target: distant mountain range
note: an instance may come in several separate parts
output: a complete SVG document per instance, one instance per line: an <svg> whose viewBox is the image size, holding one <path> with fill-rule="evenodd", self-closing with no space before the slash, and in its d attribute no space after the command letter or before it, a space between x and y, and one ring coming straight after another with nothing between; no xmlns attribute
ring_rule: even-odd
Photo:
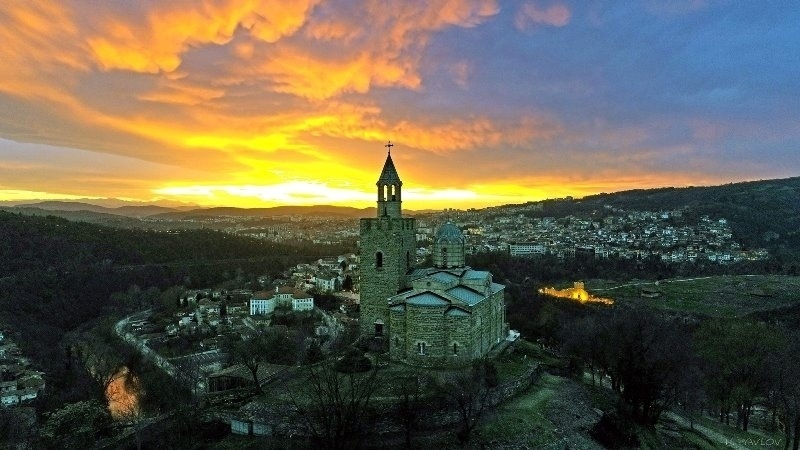
<svg viewBox="0 0 800 450"><path fill-rule="evenodd" d="M111 207L83 202L61 201L43 201L34 203L18 204L13 207L18 208L33 208L50 211L68 211L72 212L85 211L106 214L120 215L130 217L144 217L164 213L180 211L180 209L169 207L153 205L131 205L115 207Z"/></svg>
<svg viewBox="0 0 800 450"><path fill-rule="evenodd" d="M518 205L506 205L498 208L520 208L520 212L533 216L602 215L611 207L633 210L646 210L655 211L685 209L690 213L728 219L735 236L748 246L776 249L785 248L800 250L800 177L735 183L718 186L644 189L592 195L579 199L555 199ZM31 215L57 215L68 219L103 223L120 226L141 226L140 218L157 218L167 220L216 217L257 217L266 218L291 215L346 218L373 217L376 209L325 205L307 206L282 206L266 208L246 208L226 207L200 208L183 204L172 206L133 204L119 200L115 207L114 198L100 201L47 201L6 206L0 201L0 209ZM434 211L405 211L410 215L426 214ZM528 207L533 203L542 203L541 209Z"/></svg>
<svg viewBox="0 0 800 450"><path fill-rule="evenodd" d="M306 206L282 206L262 208L213 207L209 208L181 208L152 205L131 205L116 207L108 207L86 202L62 201L41 201L43 202L25 203L6 206L0 205L0 209L37 215L50 214L72 219L81 216L85 218L94 216L100 219L110 219L116 216L131 218L142 218L146 217L177 220L190 218L215 217L269 217L293 215L328 217L369 217L375 214L376 208L359 208L324 205Z"/></svg>
<svg viewBox="0 0 800 450"><path fill-rule="evenodd" d="M235 217L268 217L294 215L305 216L336 217L367 217L375 214L376 208L358 208L323 205L313 206L282 206L262 208L215 207L194 209L186 211L173 211L160 213L153 216L154 218L175 219L198 217L220 216Z"/></svg>

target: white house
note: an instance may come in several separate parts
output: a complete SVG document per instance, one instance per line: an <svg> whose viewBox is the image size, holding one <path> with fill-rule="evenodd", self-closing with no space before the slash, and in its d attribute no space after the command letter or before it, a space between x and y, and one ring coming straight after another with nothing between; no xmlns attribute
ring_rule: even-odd
<svg viewBox="0 0 800 450"><path fill-rule="evenodd" d="M312 310L314 307L314 302L313 297L308 297L304 298L292 298L292 311L299 311Z"/></svg>
<svg viewBox="0 0 800 450"><path fill-rule="evenodd" d="M336 291L338 286L337 285L338 276L333 274L321 276L314 278L314 285L321 291Z"/></svg>
<svg viewBox="0 0 800 450"><path fill-rule="evenodd" d="M0 401L3 406L9 406L19 404L20 400L19 391L15 390L14 391L10 391L0 394Z"/></svg>
<svg viewBox="0 0 800 450"><path fill-rule="evenodd" d="M314 308L314 303L313 296L295 288L287 287L276 287L274 292L261 291L256 293L250 301L250 315L265 314L271 313L279 306L287 306L291 307L293 311L299 311L310 310Z"/></svg>
<svg viewBox="0 0 800 450"><path fill-rule="evenodd" d="M275 310L277 297L272 292L264 291L259 291L254 294L250 301L250 315L259 315L270 314Z"/></svg>

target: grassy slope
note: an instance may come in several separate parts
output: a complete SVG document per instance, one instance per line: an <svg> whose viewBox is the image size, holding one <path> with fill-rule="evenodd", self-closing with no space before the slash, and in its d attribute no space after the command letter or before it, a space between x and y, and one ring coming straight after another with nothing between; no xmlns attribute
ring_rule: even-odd
<svg viewBox="0 0 800 450"><path fill-rule="evenodd" d="M800 304L800 277L773 275L743 275L739 276L720 276L686 279L661 280L658 286L648 282L626 284L618 287L608 282L600 281L589 281L586 288L595 295L614 298L620 305L644 302L655 308L671 311L691 313L715 317L738 317L759 311L765 311L793 305ZM640 297L640 290L644 285L661 291L661 296L654 298Z"/></svg>

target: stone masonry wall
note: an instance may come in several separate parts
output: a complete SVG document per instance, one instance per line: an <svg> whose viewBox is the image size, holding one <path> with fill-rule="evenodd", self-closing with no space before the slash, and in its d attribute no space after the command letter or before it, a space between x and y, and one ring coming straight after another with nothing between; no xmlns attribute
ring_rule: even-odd
<svg viewBox="0 0 800 450"><path fill-rule="evenodd" d="M380 217L382 218L361 219L360 224L361 289L360 298L360 330L362 335L373 335L375 331L375 321L379 319L384 322L384 336L390 336L390 324L387 299L406 285L406 274L414 261L416 243L415 218L402 218ZM382 267L376 267L376 255L379 251L383 254Z"/></svg>

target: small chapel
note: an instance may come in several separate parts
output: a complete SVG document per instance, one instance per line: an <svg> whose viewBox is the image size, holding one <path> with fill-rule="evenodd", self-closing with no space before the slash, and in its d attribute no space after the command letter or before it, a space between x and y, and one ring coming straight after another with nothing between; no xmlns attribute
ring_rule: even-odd
<svg viewBox="0 0 800 450"><path fill-rule="evenodd" d="M507 326L505 321L504 286L494 282L490 272L473 269L465 265L465 236L455 224L448 222L439 227L435 234L433 248L433 267L414 268L416 249L416 219L402 216L402 183L391 156L392 143L388 143L389 152L377 182L377 217L360 219L361 296L359 327L362 336L386 340L391 359L425 367L442 367L464 365L485 355L507 335Z"/></svg>

